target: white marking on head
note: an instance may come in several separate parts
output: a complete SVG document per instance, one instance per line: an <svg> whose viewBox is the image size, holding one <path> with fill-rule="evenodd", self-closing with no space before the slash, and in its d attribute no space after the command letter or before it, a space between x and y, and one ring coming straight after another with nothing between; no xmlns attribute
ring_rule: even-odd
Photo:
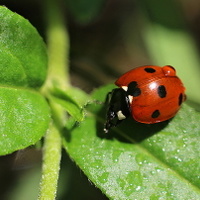
<svg viewBox="0 0 200 200"><path fill-rule="evenodd" d="M126 117L122 112L121 110L117 112L118 120L122 120L126 119Z"/></svg>
<svg viewBox="0 0 200 200"><path fill-rule="evenodd" d="M128 87L126 86L122 86L121 88L126 91L128 90Z"/></svg>
<svg viewBox="0 0 200 200"><path fill-rule="evenodd" d="M130 105L131 104L133 100L133 96L129 95L128 96Z"/></svg>

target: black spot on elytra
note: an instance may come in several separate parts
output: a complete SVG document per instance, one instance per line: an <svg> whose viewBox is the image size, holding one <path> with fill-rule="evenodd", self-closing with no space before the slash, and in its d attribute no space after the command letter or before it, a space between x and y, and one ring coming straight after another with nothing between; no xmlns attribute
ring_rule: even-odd
<svg viewBox="0 0 200 200"><path fill-rule="evenodd" d="M181 92L178 99L178 105L180 106L182 104L183 100L183 94Z"/></svg>
<svg viewBox="0 0 200 200"><path fill-rule="evenodd" d="M166 89L164 85L160 85L157 89L157 92L160 98L165 98L167 94L167 93Z"/></svg>
<svg viewBox="0 0 200 200"><path fill-rule="evenodd" d="M141 91L139 87L138 86L137 82L135 81L131 81L133 82L129 83L128 87L127 94L132 96L135 97L139 96L141 93Z"/></svg>
<svg viewBox="0 0 200 200"><path fill-rule="evenodd" d="M160 116L160 111L159 110L155 110L152 114L151 116L152 118L156 118Z"/></svg>
<svg viewBox="0 0 200 200"><path fill-rule="evenodd" d="M153 68L148 67L144 69L147 73L153 73L157 71Z"/></svg>

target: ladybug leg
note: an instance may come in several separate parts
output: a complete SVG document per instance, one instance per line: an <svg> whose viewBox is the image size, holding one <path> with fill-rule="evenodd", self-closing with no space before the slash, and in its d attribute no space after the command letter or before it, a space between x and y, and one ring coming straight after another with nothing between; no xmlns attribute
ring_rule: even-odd
<svg viewBox="0 0 200 200"><path fill-rule="evenodd" d="M105 133L107 133L111 127L117 126L121 121L127 118L130 114L130 110L129 99L126 93L126 91L121 88L117 88L117 89L112 90L112 92L109 92L107 96L106 101L108 103L108 107L106 117L106 122L104 128Z"/></svg>

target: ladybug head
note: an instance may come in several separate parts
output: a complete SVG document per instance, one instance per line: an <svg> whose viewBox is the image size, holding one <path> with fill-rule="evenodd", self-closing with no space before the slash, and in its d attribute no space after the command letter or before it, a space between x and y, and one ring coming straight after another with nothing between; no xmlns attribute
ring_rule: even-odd
<svg viewBox="0 0 200 200"><path fill-rule="evenodd" d="M108 107L105 126L104 130L106 134L112 126L113 127L117 125L122 121L127 118L130 114L130 108L129 99L125 90L121 88L115 88L117 89L113 89L112 92L108 93L107 99L108 105Z"/></svg>

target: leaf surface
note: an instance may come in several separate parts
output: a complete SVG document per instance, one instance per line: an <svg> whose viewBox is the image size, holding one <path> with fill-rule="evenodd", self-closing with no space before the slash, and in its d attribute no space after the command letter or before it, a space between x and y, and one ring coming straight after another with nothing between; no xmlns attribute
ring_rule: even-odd
<svg viewBox="0 0 200 200"><path fill-rule="evenodd" d="M52 92L53 95L51 97L52 100L64 108L75 120L75 121L80 122L84 119L85 114L83 108L88 102L90 100L87 94L81 90L77 88L73 87L74 88L69 88L65 91L63 91L58 88L54 88L54 89Z"/></svg>
<svg viewBox="0 0 200 200"><path fill-rule="evenodd" d="M0 84L7 85L21 86L32 87L36 88L41 86L46 78L47 62L47 57L45 44L35 28L25 19L19 15L15 13L4 7L0 6L0 71L1 69L0 78Z"/></svg>
<svg viewBox="0 0 200 200"><path fill-rule="evenodd" d="M71 157L91 180L111 199L200 199L200 178L199 174L200 164L200 154L198 150L200 145L200 114L196 112L191 108L184 104L179 113L171 120L167 122L150 125L140 124L130 119L122 123L117 127L112 129L107 135L103 132L103 128L105 112L104 106L95 103L88 107L88 113L85 121L76 126L72 122L72 126L68 125L69 132L65 133L64 146ZM93 98L99 101L104 101L107 92L111 90L114 86L107 86L96 90L93 94ZM188 123L188 116L190 116L190 123Z"/></svg>
<svg viewBox="0 0 200 200"><path fill-rule="evenodd" d="M45 44L36 30L26 19L4 7L0 6L0 86L0 155L5 155L34 144L45 134L48 128L50 120L50 112L49 107L45 99L37 92L32 89L37 89L42 85L45 80L47 71L47 56Z"/></svg>
<svg viewBox="0 0 200 200"><path fill-rule="evenodd" d="M0 148L0 155L4 155L26 147L35 144L45 133L49 125L50 118L50 114L48 105L45 99L38 93L33 91L21 89L13 88L0 87Z"/></svg>

